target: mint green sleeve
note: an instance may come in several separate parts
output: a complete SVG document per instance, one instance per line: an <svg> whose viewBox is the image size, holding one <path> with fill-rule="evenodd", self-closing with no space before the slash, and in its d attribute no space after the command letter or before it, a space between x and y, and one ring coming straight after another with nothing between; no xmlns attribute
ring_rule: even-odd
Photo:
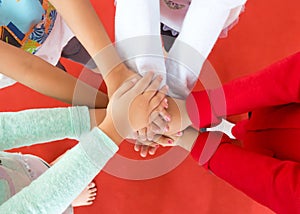
<svg viewBox="0 0 300 214"><path fill-rule="evenodd" d="M16 112L0 112L0 150L2 150L25 146L57 140L66 138L77 139L84 133L87 133L90 129L90 119L89 112L87 107L70 107L66 108L33 109Z"/></svg>
<svg viewBox="0 0 300 214"><path fill-rule="evenodd" d="M41 213L52 214L62 213L71 203L75 199L100 171L111 157L117 152L118 148L100 129L94 128L93 130L81 138L80 142L72 149L63 156L57 163L29 185L3 204L0 208L0 213L21 214L43 214Z"/></svg>

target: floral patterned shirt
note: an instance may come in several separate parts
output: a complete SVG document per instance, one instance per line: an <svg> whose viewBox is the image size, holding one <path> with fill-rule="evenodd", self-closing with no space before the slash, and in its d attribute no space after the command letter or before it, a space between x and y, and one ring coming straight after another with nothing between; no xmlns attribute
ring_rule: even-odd
<svg viewBox="0 0 300 214"><path fill-rule="evenodd" d="M33 54L36 53L39 48L44 42L51 32L53 28L57 15L56 9L52 6L48 0L21 0L17 1L5 0L0 0L0 22L1 26L0 31L0 39L8 43L21 48L26 51Z"/></svg>

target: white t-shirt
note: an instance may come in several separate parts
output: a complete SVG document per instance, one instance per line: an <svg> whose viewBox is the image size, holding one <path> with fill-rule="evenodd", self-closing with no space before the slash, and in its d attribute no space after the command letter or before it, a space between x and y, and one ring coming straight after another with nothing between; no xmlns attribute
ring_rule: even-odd
<svg viewBox="0 0 300 214"><path fill-rule="evenodd" d="M160 2L161 22L163 23L174 30L178 32L180 32L186 14L188 10L191 3L191 0L160 0ZM235 5L231 5L230 7L232 7L236 6L235 8L231 9L230 15L229 16L223 28L223 29L227 27L231 24L238 18L241 11L243 7L243 2L234 2Z"/></svg>
<svg viewBox="0 0 300 214"><path fill-rule="evenodd" d="M178 32L180 32L186 14L188 10L191 3L191 0L174 0L176 1L168 0L160 0L160 2L161 22L163 23L172 29ZM223 25L223 29L225 29L235 22L238 18L242 10L243 6L244 5L240 5L230 10L230 14L224 26Z"/></svg>
<svg viewBox="0 0 300 214"><path fill-rule="evenodd" d="M165 76L173 96L180 97L184 97L193 86L198 77L204 61L211 51L216 41L224 29L227 29L238 17L247 0L150 0L118 0L116 6L115 32L116 34L117 48L121 57L125 60L129 59L126 64L131 68L142 74L146 70L154 70ZM163 52L158 49L163 47L160 39L160 23L161 22L180 33L169 52L168 57L165 61ZM146 38L152 35L152 41ZM177 63L168 59L176 59ZM123 42L132 39L132 42ZM134 38L143 38L138 40L134 40Z"/></svg>

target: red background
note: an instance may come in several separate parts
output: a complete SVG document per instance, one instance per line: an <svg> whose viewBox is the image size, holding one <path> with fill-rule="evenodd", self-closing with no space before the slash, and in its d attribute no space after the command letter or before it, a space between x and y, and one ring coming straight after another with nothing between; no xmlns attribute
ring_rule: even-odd
<svg viewBox="0 0 300 214"><path fill-rule="evenodd" d="M85 213L132 214L140 213L149 214L213 213L271 213L268 209L256 203L239 191L204 170L189 157L185 161L172 171L167 174L154 179L139 181L121 179L102 172L95 178L98 188L98 197L92 206L75 209L75 213L81 214ZM283 1L279 0L249 0L237 26L230 30L227 38L219 39L209 58L210 61L217 71L222 81L226 82L236 77L253 72L279 59L296 52L300 49L300 18L298 14L300 4L298 0ZM0 90L0 111L14 111L31 108L68 106L65 104L37 93L19 84ZM58 142L24 148L21 151L38 155L50 162L77 142L69 140L64 140ZM113 35L114 11L113 1L103 1L91 0L112 39ZM140 159L138 154L134 152L132 144L123 143L119 153L124 156L134 159ZM68 70L73 69L71 73L78 76L81 70L80 66L65 61ZM165 150L160 149L158 155L162 154ZM89 77L88 82L92 82Z"/></svg>

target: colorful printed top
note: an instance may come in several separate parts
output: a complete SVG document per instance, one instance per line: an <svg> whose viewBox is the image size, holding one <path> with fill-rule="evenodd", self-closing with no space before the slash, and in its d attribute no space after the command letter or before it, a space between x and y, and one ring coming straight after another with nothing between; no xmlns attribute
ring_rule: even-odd
<svg viewBox="0 0 300 214"><path fill-rule="evenodd" d="M15 1L7 0L0 0L0 39L8 43L21 48L30 53L34 54L44 42L51 32L53 28L57 15L56 9L52 6L48 0L19 0Z"/></svg>

